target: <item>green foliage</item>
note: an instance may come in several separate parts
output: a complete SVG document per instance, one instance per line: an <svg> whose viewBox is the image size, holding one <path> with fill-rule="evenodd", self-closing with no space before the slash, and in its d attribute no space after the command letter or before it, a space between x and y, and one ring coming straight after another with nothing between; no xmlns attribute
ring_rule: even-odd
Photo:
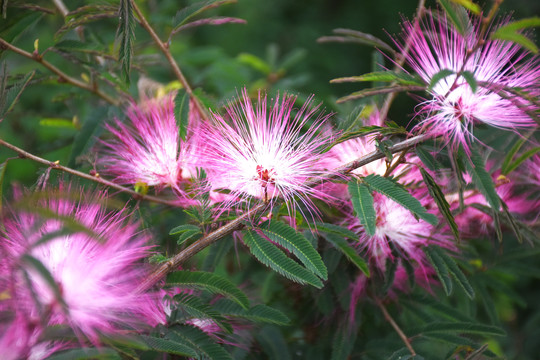
<svg viewBox="0 0 540 360"><path fill-rule="evenodd" d="M189 122L189 106L190 98L188 93L184 91L179 91L176 96L175 101L175 111L174 111L176 119L179 125L179 132L180 138L184 141L186 140Z"/></svg>
<svg viewBox="0 0 540 360"><path fill-rule="evenodd" d="M228 360L232 359L231 355L222 347L214 342L208 335L198 328L190 326L181 326L179 325L172 328L165 334L165 338L179 343L192 350L199 355L196 357L214 360Z"/></svg>
<svg viewBox="0 0 540 360"><path fill-rule="evenodd" d="M369 188L378 192L393 200L407 209L416 216L433 225L438 223L436 216L427 212L417 199L413 197L410 193L398 184L395 180L377 175L371 174L362 179Z"/></svg>
<svg viewBox="0 0 540 360"><path fill-rule="evenodd" d="M289 258L279 249L271 243L260 236L255 231L247 230L243 233L243 241L249 248L251 252L260 262L289 279L302 284L309 284L319 288L323 287L321 280L314 274L310 271Z"/></svg>
<svg viewBox="0 0 540 360"><path fill-rule="evenodd" d="M454 279L463 289L469 298L474 298L475 294L473 287L470 284L466 277L456 263L446 252L446 251L437 246L430 246L425 249L425 252L434 268L440 280L447 295L450 295L452 291L452 282L450 274Z"/></svg>
<svg viewBox="0 0 540 360"><path fill-rule="evenodd" d="M469 34L472 30L472 25L467 12L465 8L456 4L457 1L449 0L438 0L438 2L441 6L448 16L452 23L456 28L460 34L465 35Z"/></svg>
<svg viewBox="0 0 540 360"><path fill-rule="evenodd" d="M118 360L122 359L119 353L113 349L107 348L89 348L73 349L67 350L57 354L55 354L47 358L53 360Z"/></svg>
<svg viewBox="0 0 540 360"><path fill-rule="evenodd" d="M358 253L353 247L351 247L343 237L336 235L332 233L328 233L324 235L326 240L336 247L339 251L343 253L349 261L350 261L360 270L367 276L369 277L370 275L368 266L366 262Z"/></svg>
<svg viewBox="0 0 540 360"><path fill-rule="evenodd" d="M272 241L290 251L312 272L324 280L327 280L327 270L320 256L310 242L303 236L292 228L279 221L270 221L267 225L263 224L259 229L262 233Z"/></svg>
<svg viewBox="0 0 540 360"><path fill-rule="evenodd" d="M354 209L360 221L368 235L372 236L375 234L376 226L376 214L373 202L374 200L369 187L364 184L354 180L348 183L348 189L350 194Z"/></svg>
<svg viewBox="0 0 540 360"><path fill-rule="evenodd" d="M135 22L131 0L120 0L119 8L118 12L119 16L119 24L117 32L120 44L119 47L118 57L121 64L122 72L122 76L125 82L129 83L130 79L130 74L133 51L134 32Z"/></svg>
<svg viewBox="0 0 540 360"><path fill-rule="evenodd" d="M495 32L491 34L491 39L499 39L513 42L518 44L522 46L535 54L538 53L538 48L535 43L520 32L521 30L533 27L540 27L540 17L532 17L512 22L498 28Z"/></svg>
<svg viewBox="0 0 540 360"><path fill-rule="evenodd" d="M245 308L249 308L249 301L245 294L235 286L227 279L221 276L212 273L195 271L177 271L170 273L167 277L166 284L169 286L175 286L196 289L206 290L212 293L220 294L229 298Z"/></svg>

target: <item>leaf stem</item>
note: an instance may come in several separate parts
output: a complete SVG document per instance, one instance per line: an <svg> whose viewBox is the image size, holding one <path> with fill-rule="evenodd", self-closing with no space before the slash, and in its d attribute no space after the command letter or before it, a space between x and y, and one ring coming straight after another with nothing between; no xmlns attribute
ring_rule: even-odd
<svg viewBox="0 0 540 360"><path fill-rule="evenodd" d="M1 38L0 39L0 49L7 49L22 56L41 64L43 66L59 77L59 82L64 82L91 92L95 94L114 106L117 106L121 103L116 99L99 90L95 83L93 84L89 84L74 78L68 75L44 59L40 54L34 53L30 53L13 45Z"/></svg>
<svg viewBox="0 0 540 360"><path fill-rule="evenodd" d="M174 207L179 207L179 203L150 195L143 195L129 188L117 184L111 181L85 173L81 172L59 164L60 163L47 160L32 154L7 142L0 138L0 146L3 146L19 154L19 158L25 158L45 165L51 168L55 169L104 185L129 194L138 200L146 200Z"/></svg>
<svg viewBox="0 0 540 360"><path fill-rule="evenodd" d="M394 320L388 312L386 308L380 299L376 298L375 299L376 303L380 309L383 314L384 318L388 321L397 333L402 340L412 356L416 356L416 353L413 348L409 340L399 326Z"/></svg>

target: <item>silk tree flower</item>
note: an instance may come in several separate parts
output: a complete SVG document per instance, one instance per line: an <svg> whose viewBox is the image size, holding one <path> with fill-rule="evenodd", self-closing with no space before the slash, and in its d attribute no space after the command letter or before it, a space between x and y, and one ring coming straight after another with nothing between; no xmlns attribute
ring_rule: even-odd
<svg viewBox="0 0 540 360"><path fill-rule="evenodd" d="M404 258L421 263L424 256L422 248L431 244L435 244L451 248L448 238L444 235L439 234L434 226L421 219L416 219L411 212L391 199L375 192L374 197L374 207L376 214L376 227L374 235L367 234L357 217L350 214L347 219L349 229L357 233L359 237L357 245L360 251L365 252L373 265L381 271L385 270L387 259L395 261L392 251L392 246L402 254ZM430 201L424 194L412 194L422 202Z"/></svg>
<svg viewBox="0 0 540 360"><path fill-rule="evenodd" d="M227 205L231 206L239 200L249 203L253 198L273 204L277 197L283 197L290 211L295 208L297 200L305 205L311 214L317 212L309 196L324 199L329 197L323 192L305 185L307 179L318 179L327 172L321 166L321 149L330 144L330 136L318 133L323 122L329 117L320 115L310 123L319 106L310 107L311 97L293 116L293 109L296 97L288 95L277 96L267 110L267 96L259 93L257 104L253 105L245 89L237 103L230 103L226 109L230 124L223 115L212 113L213 123L203 127L201 137L205 145L202 164L208 173L208 178L213 190L227 190L235 200L228 200ZM302 127L307 127L306 131L302 133Z"/></svg>
<svg viewBox="0 0 540 360"><path fill-rule="evenodd" d="M34 211L20 210L4 221L5 232L0 236L0 249L10 275L5 291L14 299L15 313L23 314L30 324L67 325L82 339L87 338L94 344L99 343L99 334L110 334L129 328L137 329L141 326L156 325L146 313L153 308L154 295L137 293L136 289L140 282L148 273L141 261L149 255L148 235L139 231L137 223L129 220L125 209L110 213L101 205L105 199L105 193L98 193L93 196L80 192L80 201L76 201L72 195L52 191L31 207ZM50 274L59 292L60 298L50 283L29 258L39 261ZM66 226L73 221L83 226L85 230ZM45 217L39 214L52 214Z"/></svg>
<svg viewBox="0 0 540 360"><path fill-rule="evenodd" d="M523 128L537 125L527 113L537 111L539 107L509 92L508 88L519 88L534 98L540 94L540 62L538 57L529 57L518 44L512 42L479 37L481 24L478 20L466 35L461 35L443 14L427 13L418 27L408 21L404 23L405 44L397 44L402 51L410 44L410 48L406 55L407 63L427 84L431 84L435 76L444 70L450 70L452 74L441 79L428 91L432 97L419 105L418 113L425 117L415 128L432 136L442 136L452 149L456 150L461 145L468 154L469 144L473 139L473 125L482 123L498 128L516 131ZM478 87L475 93L463 74L473 75ZM509 20L503 20L499 25L504 26Z"/></svg>
<svg viewBox="0 0 540 360"><path fill-rule="evenodd" d="M182 181L195 176L194 157L190 141L181 141L179 134L179 130L174 113L174 107L175 91L164 96L143 100L140 104L132 103L127 110L127 123L115 120L115 126L105 125L115 139L102 141L107 153L99 161L104 168L105 173L114 177L114 181L120 184L129 184L134 185L142 183L160 188L169 186L179 194L183 194L180 185Z"/></svg>

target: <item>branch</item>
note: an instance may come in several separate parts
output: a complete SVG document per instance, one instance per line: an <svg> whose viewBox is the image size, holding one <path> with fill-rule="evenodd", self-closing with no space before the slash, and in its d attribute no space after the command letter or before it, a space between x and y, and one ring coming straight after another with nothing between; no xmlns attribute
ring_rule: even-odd
<svg viewBox="0 0 540 360"><path fill-rule="evenodd" d="M45 165L51 168L60 170L67 173L104 185L129 194L138 200L146 200L174 207L179 207L179 205L173 201L168 200L149 195L143 195L129 188L117 184L108 180L85 173L60 165L56 162L50 161L32 154L7 142L0 138L0 145L12 150L19 154L19 158L26 158Z"/></svg>
<svg viewBox="0 0 540 360"><path fill-rule="evenodd" d="M269 205L266 203L260 203L239 217L193 243L172 258L155 269L138 288L138 291L143 292L159 281L168 273L175 270L184 262L208 246L235 231L242 229L244 220L252 217L266 210ZM342 179L344 175L348 175L352 171L360 167L385 157L385 154L378 150L366 155L341 167L337 168L331 175L307 182L306 185L310 187L314 187L324 182L336 179ZM390 152L395 153L409 148L427 139L428 135L419 135L396 144L387 148Z"/></svg>
<svg viewBox="0 0 540 360"><path fill-rule="evenodd" d="M402 54L398 54L396 58L394 70L397 73L401 72L403 64L405 63L406 57L410 50L411 44L411 38L409 38L406 43ZM384 103L381 109L380 115L381 119L385 119L387 116L391 105L397 94L395 93L390 93L385 99ZM419 25L420 19L423 15L425 11L425 0L419 0L416 13L414 26L415 28Z"/></svg>
<svg viewBox="0 0 540 360"><path fill-rule="evenodd" d="M95 94L114 106L118 106L121 102L103 92L94 84L93 85L83 82L68 75L44 59L40 54L34 53L30 53L13 45L1 38L0 39L0 49L6 49L39 63L59 77L59 82L65 82L85 90L87 90Z"/></svg>
<svg viewBox="0 0 540 360"><path fill-rule="evenodd" d="M196 96L194 96L193 91L190 86L182 72L180 68L174 59L169 49L169 45L162 41L146 19L134 0L131 0L132 6L139 19L141 25L150 35L159 48L165 56L171 67L175 75L179 81L182 85L186 92L194 102L201 116L205 120L209 120L209 116L208 113L204 107L200 102Z"/></svg>
<svg viewBox="0 0 540 360"><path fill-rule="evenodd" d="M375 299L376 303L381 310L385 319L389 322L394 329L405 344L412 356L416 356L416 354L408 338L407 337L400 328L390 315L383 304L380 299L377 298Z"/></svg>

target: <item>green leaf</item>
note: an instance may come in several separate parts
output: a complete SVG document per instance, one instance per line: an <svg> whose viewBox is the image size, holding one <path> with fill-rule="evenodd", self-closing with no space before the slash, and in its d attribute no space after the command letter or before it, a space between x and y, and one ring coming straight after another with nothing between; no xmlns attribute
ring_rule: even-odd
<svg viewBox="0 0 540 360"><path fill-rule="evenodd" d="M469 34L472 30L472 26L467 12L462 6L458 6L450 0L437 0L446 13L457 30L461 35L465 35Z"/></svg>
<svg viewBox="0 0 540 360"><path fill-rule="evenodd" d="M357 253L356 249L349 245L343 237L328 233L323 237L332 244L345 255L348 259L350 261L368 277L370 276L370 274L368 266L364 259Z"/></svg>
<svg viewBox="0 0 540 360"><path fill-rule="evenodd" d="M279 221L270 221L267 227L264 225L257 229L262 231L269 239L290 251L310 270L324 280L327 280L327 270L319 254L309 241L301 234L296 232L296 230Z"/></svg>
<svg viewBox="0 0 540 360"><path fill-rule="evenodd" d="M323 153L328 151L337 144L347 141L347 140L371 134L389 135L402 134L406 134L407 130L403 127L396 124L392 122L388 122L386 127L373 125L363 126L358 129L359 130L349 131L350 130L345 131L335 140L326 148L322 151ZM355 126L352 123L350 127Z"/></svg>
<svg viewBox="0 0 540 360"><path fill-rule="evenodd" d="M315 223L315 228L316 226L317 231L322 231L328 233L339 235L343 237L348 238L351 240L357 240L359 236L354 232L344 227L333 224L327 223Z"/></svg>
<svg viewBox="0 0 540 360"><path fill-rule="evenodd" d="M176 32L177 28L187 23L191 19L201 13L210 9L218 7L227 4L235 3L237 0L223 0L219 1L213 0L208 1L203 1L192 4L183 8L179 11L177 13L173 19L173 24L172 22L173 30L170 32L172 33Z"/></svg>
<svg viewBox="0 0 540 360"><path fill-rule="evenodd" d="M220 299L214 306L215 309L224 316L231 317L237 317L261 323L267 323L279 325L290 325L290 319L284 314L278 310L262 304L256 305L248 310L243 309L235 303L227 299Z"/></svg>
<svg viewBox="0 0 540 360"><path fill-rule="evenodd" d="M11 16L1 22L0 23L0 37L7 42L11 43L15 43L21 37L38 22L44 15L43 13L35 12L23 12L16 16Z"/></svg>
<svg viewBox="0 0 540 360"><path fill-rule="evenodd" d="M274 326L268 325L262 328L256 336L258 342L262 348L265 356L260 358L270 359L291 360L292 358L289 352L287 344L279 328Z"/></svg>
<svg viewBox="0 0 540 360"><path fill-rule="evenodd" d="M370 190L366 185L360 183L356 180L353 180L348 183L348 189L353 205L355 211L360 222L364 227L365 231L371 236L375 235L376 225L376 213L374 207L374 200Z"/></svg>
<svg viewBox="0 0 540 360"><path fill-rule="evenodd" d="M378 82L395 82L399 84L406 85L413 85L422 86L424 85L421 80L415 77L405 73L398 73L391 71L379 71L360 75L362 76L356 76L339 78L331 80L330 83L357 82L375 81Z"/></svg>
<svg viewBox="0 0 540 360"><path fill-rule="evenodd" d="M171 320L174 323L188 318L199 319L208 319L212 321L224 331L231 334L234 331L223 315L216 311L206 304L197 296L182 293L174 296L171 302L172 307Z"/></svg>
<svg viewBox="0 0 540 360"><path fill-rule="evenodd" d="M54 48L61 50L68 51L88 52L92 52L98 49L100 47L95 43L90 43L78 41L78 40L67 39L59 42L54 45Z"/></svg>
<svg viewBox="0 0 540 360"><path fill-rule="evenodd" d="M177 342L172 340L142 335L141 334L141 339L150 347L154 350L161 352L177 355L190 357L191 358L196 358L197 354L194 350L182 343Z"/></svg>
<svg viewBox="0 0 540 360"><path fill-rule="evenodd" d="M189 107L190 97L188 93L184 90L180 90L177 94L175 100L175 109L174 111L177 122L179 126L179 134L182 141L185 141L187 136L187 132L189 124Z"/></svg>
<svg viewBox="0 0 540 360"><path fill-rule="evenodd" d="M459 243L460 239L458 227L455 220L445 196L441 189L428 172L421 168L420 167L420 171L425 184L426 184L429 192L431 196L435 201L440 212L449 226L454 236L455 240Z"/></svg>
<svg viewBox="0 0 540 360"><path fill-rule="evenodd" d="M245 64L260 72L265 75L267 75L271 73L271 68L269 64L267 63L262 59L252 54L246 53L242 53L237 56L237 60L241 63Z"/></svg>
<svg viewBox="0 0 540 360"><path fill-rule="evenodd" d="M122 75L126 84L130 82L131 59L133 54L133 47L135 20L132 7L131 0L120 0L118 15L119 13L119 26L117 32L117 37L120 43L119 50L119 62L121 63Z"/></svg>
<svg viewBox="0 0 540 360"><path fill-rule="evenodd" d="M246 309L249 308L249 301L246 295L227 279L221 276L212 273L192 271L178 271L170 273L167 277L166 284L169 286L175 286L200 289L223 295L239 304Z"/></svg>
<svg viewBox="0 0 540 360"><path fill-rule="evenodd" d="M453 286L449 271L443 259L439 256L438 252L432 251L432 248L428 247L424 250L427 257L431 263L440 281L447 296L451 294L453 289Z"/></svg>
<svg viewBox="0 0 540 360"><path fill-rule="evenodd" d="M434 171L438 170L443 167L442 166L431 154L431 153L421 146L416 146L415 151L417 155L425 166L431 170Z"/></svg>
<svg viewBox="0 0 540 360"><path fill-rule="evenodd" d="M102 348L88 348L72 349L64 351L54 354L46 358L49 360L121 360L122 358L115 349L106 348L100 347Z"/></svg>
<svg viewBox="0 0 540 360"><path fill-rule="evenodd" d="M478 15L480 14L481 10L480 6L474 3L473 1L469 0L450 0L453 2L457 4L462 6L472 12L473 14Z"/></svg>
<svg viewBox="0 0 540 360"><path fill-rule="evenodd" d="M197 358L216 360L232 360L231 356L224 348L217 344L216 344L214 340L201 330L192 326L176 326L170 329L165 335L166 338L175 341L183 343L197 353Z"/></svg>
<svg viewBox="0 0 540 360"><path fill-rule="evenodd" d="M508 164L506 168L503 168L502 173L503 175L507 175L513 171L522 164L522 163L536 154L540 152L540 147L536 147L527 151L520 156L512 162Z"/></svg>
<svg viewBox="0 0 540 360"><path fill-rule="evenodd" d="M413 331L413 333L425 334L448 333L473 334L477 335L492 336L505 336L506 332L500 328L495 326L475 323L465 322L435 322L424 326L418 331Z"/></svg>
<svg viewBox="0 0 540 360"><path fill-rule="evenodd" d="M518 32L523 29L532 27L536 27L540 26L540 17L532 17L513 22L498 28L495 32L491 34L491 39L499 39L513 42L518 44L524 47L534 53L538 53L538 48L535 43L524 35Z"/></svg>
<svg viewBox="0 0 540 360"><path fill-rule="evenodd" d="M118 8L112 5L97 4L95 5L85 5L69 12L65 18L65 24L55 33L54 38L56 42L65 35L69 31L76 28L104 18L118 18Z"/></svg>
<svg viewBox="0 0 540 360"><path fill-rule="evenodd" d="M287 257L284 253L269 241L263 238L253 231L245 230L243 239L245 244L249 247L251 252L260 262L289 279L297 282L301 284L307 283L321 289L323 285L320 279L315 276L314 274L291 259Z"/></svg>
<svg viewBox="0 0 540 360"><path fill-rule="evenodd" d="M506 175L510 172L508 172L509 167L512 162L514 158L514 157L523 145L527 142L528 138L519 138L508 152L505 158L501 167L501 171L503 175Z"/></svg>
<svg viewBox="0 0 540 360"><path fill-rule="evenodd" d="M335 101L338 103L342 103L347 101L360 99L369 97L381 94L385 94L398 92L411 91L420 91L425 90L425 86L405 85L392 85L388 86L370 88L361 90L340 98Z"/></svg>
<svg viewBox="0 0 540 360"><path fill-rule="evenodd" d="M198 226L190 224L185 224L176 227L170 230L169 235L174 235L183 233L189 231L198 231L200 234L201 230Z"/></svg>
<svg viewBox="0 0 540 360"><path fill-rule="evenodd" d="M471 154L468 161L466 161L467 170L471 176L473 182L477 188L484 196L491 207L493 209L498 213L500 209L500 199L496 191L494 183L490 174L485 169L483 160L475 149L471 149Z"/></svg>
<svg viewBox="0 0 540 360"><path fill-rule="evenodd" d="M442 80L450 76L455 74L455 72L449 69L443 69L438 72L434 74L430 80L428 91L430 91Z"/></svg>
<svg viewBox="0 0 540 360"><path fill-rule="evenodd" d="M350 355L353 349L356 338L356 331L352 331L346 326L340 326L340 328L336 331L332 341L332 345L331 360L346 360L350 358Z"/></svg>
<svg viewBox="0 0 540 360"><path fill-rule="evenodd" d="M88 153L103 130L102 123L106 117L107 109L103 107L94 107L91 112L89 111L79 131L75 137L72 144L71 151L68 162L68 167L74 167L77 161L77 159L80 155Z"/></svg>
<svg viewBox="0 0 540 360"><path fill-rule="evenodd" d="M476 93L478 86L478 84L472 72L466 70L466 71L461 72L460 75L461 76L464 78L469 85L473 93Z"/></svg>
<svg viewBox="0 0 540 360"><path fill-rule="evenodd" d="M40 126L51 127L64 128L76 130L76 126L73 120L74 119L54 118L44 118L39 121Z"/></svg>
<svg viewBox="0 0 540 360"><path fill-rule="evenodd" d="M426 210L417 199L410 194L407 190L402 187L392 179L383 177L378 175L371 174L364 178L363 181L368 184L371 189L380 193L393 200L407 209L420 218L432 225L437 225L438 221L436 216L427 212Z"/></svg>
<svg viewBox="0 0 540 360"><path fill-rule="evenodd" d="M466 277L453 259L447 255L446 251L438 246L428 246L424 250L443 285L446 294L449 295L452 290L452 283L449 274L451 274L458 284L462 287L466 294L470 299L474 298L475 294L474 290L470 284Z"/></svg>
<svg viewBox="0 0 540 360"><path fill-rule="evenodd" d="M20 81L14 84L6 91L5 96L0 102L0 121L2 121L5 117L13 108L18 101L22 93L32 78L35 74L35 71L31 71ZM7 88L6 85L7 77L4 68L4 73L2 77L2 88Z"/></svg>
<svg viewBox="0 0 540 360"><path fill-rule="evenodd" d="M27 254L21 255L21 263L36 271L47 284L49 286L53 293L57 302L61 305L63 309L67 311L67 305L62 297L62 293L57 282L48 269L37 259ZM29 269L25 269L27 273Z"/></svg>
<svg viewBox="0 0 540 360"><path fill-rule="evenodd" d="M196 236L200 234L202 232L199 230L188 230L190 231L183 232L179 237L177 241L177 245L181 245L185 242Z"/></svg>
<svg viewBox="0 0 540 360"><path fill-rule="evenodd" d="M354 42L359 44L366 45L381 49L393 54L395 53L394 49L389 45L380 39L371 34L365 33L359 31L348 29L339 28L333 30L334 34L338 35L342 35L345 37L334 36L336 37L322 37L316 41L321 42L335 41L344 42Z"/></svg>
<svg viewBox="0 0 540 360"><path fill-rule="evenodd" d="M9 160L7 160L0 164L0 214L3 214L3 184L6 170Z"/></svg>

